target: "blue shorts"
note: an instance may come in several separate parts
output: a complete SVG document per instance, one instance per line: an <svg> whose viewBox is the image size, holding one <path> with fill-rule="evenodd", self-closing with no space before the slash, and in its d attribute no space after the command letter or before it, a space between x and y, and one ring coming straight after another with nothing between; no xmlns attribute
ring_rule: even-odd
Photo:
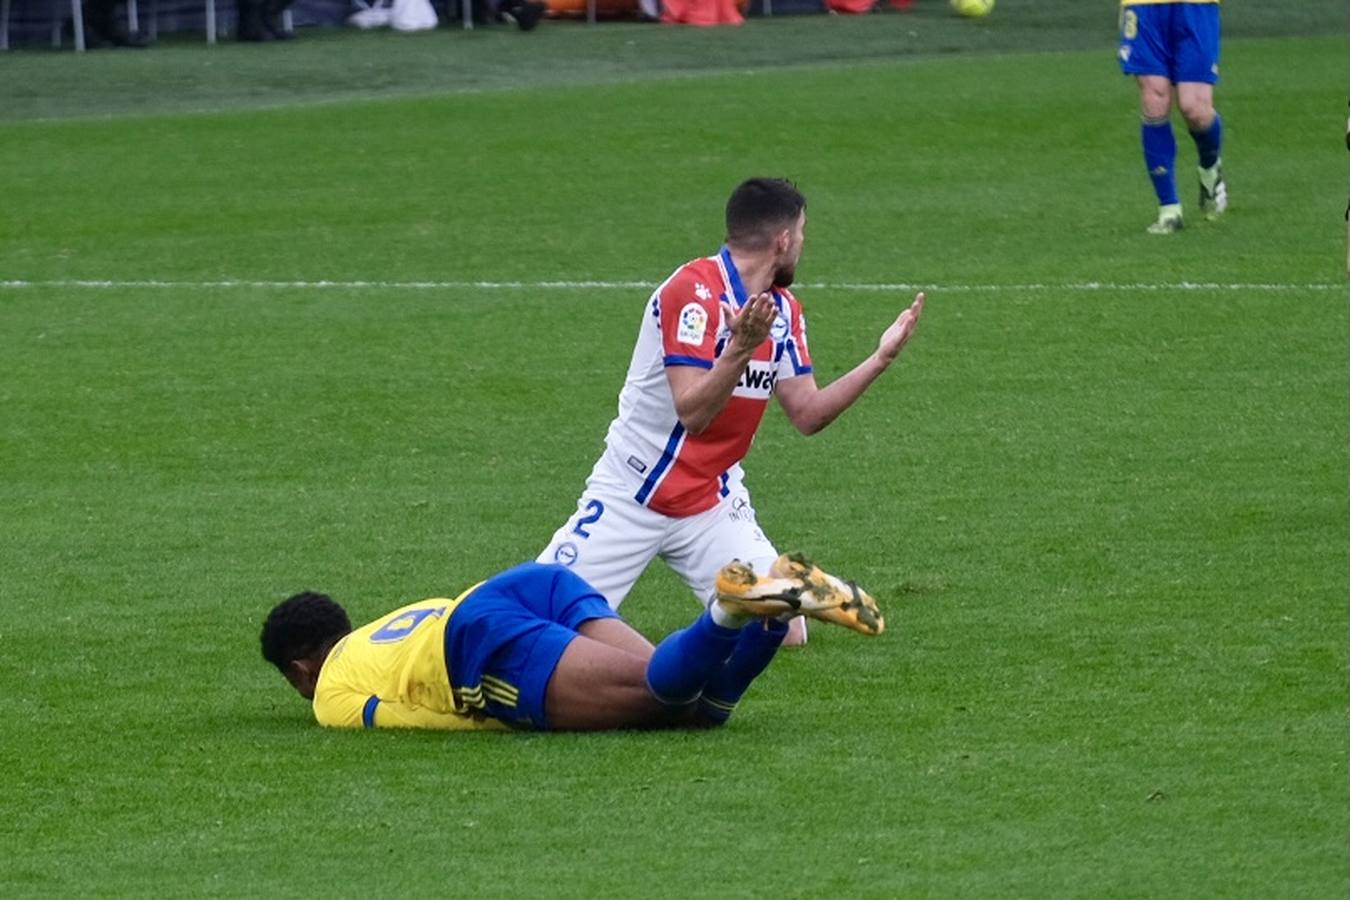
<svg viewBox="0 0 1350 900"><path fill-rule="evenodd" d="M512 727L547 729L549 725L544 711L547 685L566 647L578 636L576 629L584 622L600 618L619 618L602 595L576 574L562 566L525 563L493 577L468 595L451 614L445 632L445 654L450 681L463 701Z"/></svg>
<svg viewBox="0 0 1350 900"><path fill-rule="evenodd" d="M1121 9L1119 60L1122 71L1128 75L1151 75L1167 77L1172 83L1191 82L1214 84L1218 81L1220 18L1219 4L1173 2L1125 7Z"/></svg>

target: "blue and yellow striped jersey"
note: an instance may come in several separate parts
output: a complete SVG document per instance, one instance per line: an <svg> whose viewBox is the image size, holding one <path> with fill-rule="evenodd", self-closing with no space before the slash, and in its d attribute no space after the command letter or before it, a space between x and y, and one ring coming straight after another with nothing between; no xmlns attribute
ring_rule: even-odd
<svg viewBox="0 0 1350 900"><path fill-rule="evenodd" d="M454 599L434 598L407 605L349 634L338 643L325 660L316 685L313 707L318 724L328 727L394 727L451 730L504 729L503 724L462 703L449 679L444 646L446 625L456 608L474 587Z"/></svg>

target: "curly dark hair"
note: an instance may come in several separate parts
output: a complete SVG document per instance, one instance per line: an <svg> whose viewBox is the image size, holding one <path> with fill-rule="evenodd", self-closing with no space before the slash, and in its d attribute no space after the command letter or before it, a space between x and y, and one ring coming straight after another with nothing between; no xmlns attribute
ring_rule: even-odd
<svg viewBox="0 0 1350 900"><path fill-rule="evenodd" d="M293 595L272 609L264 623L261 634L262 656L284 673L288 663L312 655L326 644L341 638L352 630L350 619L342 607L325 594L307 591Z"/></svg>

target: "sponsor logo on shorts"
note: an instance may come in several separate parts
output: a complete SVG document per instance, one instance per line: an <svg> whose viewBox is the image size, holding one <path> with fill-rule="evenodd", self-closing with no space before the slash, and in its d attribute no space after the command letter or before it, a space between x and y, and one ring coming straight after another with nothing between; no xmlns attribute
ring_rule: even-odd
<svg viewBox="0 0 1350 900"><path fill-rule="evenodd" d="M733 521L744 522L749 522L754 521L754 513L745 497L739 496L732 501L729 516Z"/></svg>
<svg viewBox="0 0 1350 900"><path fill-rule="evenodd" d="M577 560L579 553L577 546L573 543L569 541L559 545L555 551L555 562L568 567L572 566Z"/></svg>
<svg viewBox="0 0 1350 900"><path fill-rule="evenodd" d="M753 524L756 520L752 509L745 507L745 508L734 510L729 514L729 518L733 521L746 524Z"/></svg>
<svg viewBox="0 0 1350 900"><path fill-rule="evenodd" d="M634 456L629 456L626 462L628 466L640 474L645 473L648 467L646 463Z"/></svg>

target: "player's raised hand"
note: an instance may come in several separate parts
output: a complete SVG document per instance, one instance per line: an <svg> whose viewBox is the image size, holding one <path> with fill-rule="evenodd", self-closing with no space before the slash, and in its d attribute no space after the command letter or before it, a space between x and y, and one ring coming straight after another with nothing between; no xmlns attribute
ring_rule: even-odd
<svg viewBox="0 0 1350 900"><path fill-rule="evenodd" d="M722 304L727 322L727 328L733 333L733 344L739 350L749 356L768 336L777 313L776 306L768 292L752 296L737 314L728 304Z"/></svg>
<svg viewBox="0 0 1350 900"><path fill-rule="evenodd" d="M913 334L924 306L925 294L921 292L916 295L914 302L900 314L881 336L878 347L878 354L883 361L888 364L898 355Z"/></svg>

